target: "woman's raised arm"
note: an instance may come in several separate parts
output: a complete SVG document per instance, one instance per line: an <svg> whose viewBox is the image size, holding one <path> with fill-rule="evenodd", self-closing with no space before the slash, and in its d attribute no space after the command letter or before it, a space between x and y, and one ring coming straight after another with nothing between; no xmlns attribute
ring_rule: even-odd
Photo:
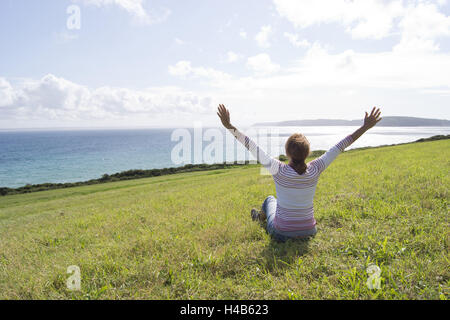
<svg viewBox="0 0 450 320"><path fill-rule="evenodd" d="M319 172L323 172L331 163L334 159L363 134L368 130L374 126L381 120L380 116L381 112L379 108L377 110L374 106L370 115L368 115L366 111L365 115L364 124L356 131L339 142L324 154L318 158L310 162L311 165L316 167Z"/></svg>
<svg viewBox="0 0 450 320"><path fill-rule="evenodd" d="M242 144L244 145L257 160L260 163L272 174L276 174L279 168L280 162L269 155L262 149L251 139L249 137L242 133L235 127L231 124L230 119L230 114L226 107L222 104L220 104L217 113L224 127L229 130L232 135Z"/></svg>

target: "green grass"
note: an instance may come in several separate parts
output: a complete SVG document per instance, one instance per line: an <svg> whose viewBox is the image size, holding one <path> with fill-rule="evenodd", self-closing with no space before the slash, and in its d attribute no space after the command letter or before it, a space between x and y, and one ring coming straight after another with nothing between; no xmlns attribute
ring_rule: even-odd
<svg viewBox="0 0 450 320"><path fill-rule="evenodd" d="M273 242L259 224L251 221L249 212L252 207L259 207L266 196L276 192L271 177L262 175L258 166L245 166L233 169L187 173L0 197L0 298L9 299L447 299L449 289L448 220L450 139L404 145L345 152L322 175L316 192L315 205L318 234L309 241ZM366 267L374 262L382 269L381 290L369 290L366 285L367 278ZM67 269L72 264L81 268L81 292L73 292L66 290Z"/></svg>

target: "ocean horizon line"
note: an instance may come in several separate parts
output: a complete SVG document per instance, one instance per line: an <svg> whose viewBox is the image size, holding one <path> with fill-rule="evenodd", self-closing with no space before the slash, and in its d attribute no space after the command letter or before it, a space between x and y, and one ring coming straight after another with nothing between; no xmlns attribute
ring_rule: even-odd
<svg viewBox="0 0 450 320"><path fill-rule="evenodd" d="M113 173L104 173L101 177L80 181L71 181L47 182L28 184L16 187L0 186L0 196L4 196L10 194L25 193L50 190L87 185L128 180L147 178L186 172L207 171L222 169L227 169L236 166L256 164L253 160L236 160L232 161L226 161L218 163L186 163L182 165L169 167L155 168L143 169L145 168L135 168ZM409 142L361 147L348 150L345 152L396 146L431 141L450 139L450 134L446 135L438 135ZM314 150L310 152L309 157L318 157L327 151L325 150ZM280 154L276 157L283 161L288 158L283 154Z"/></svg>

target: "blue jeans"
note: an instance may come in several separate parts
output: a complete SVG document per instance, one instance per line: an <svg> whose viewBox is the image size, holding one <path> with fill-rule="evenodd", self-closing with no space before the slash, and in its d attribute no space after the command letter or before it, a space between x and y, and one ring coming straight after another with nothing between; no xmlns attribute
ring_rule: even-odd
<svg viewBox="0 0 450 320"><path fill-rule="evenodd" d="M275 213L276 215L277 199L273 196L268 196L263 203L262 208L263 212L266 214L267 222L267 228L266 226L267 231L275 240L279 241L284 242L291 238L297 238L295 239L303 238L307 238L316 234L317 231L315 227L309 230L292 231L286 232L288 231L282 231L275 228L274 223Z"/></svg>

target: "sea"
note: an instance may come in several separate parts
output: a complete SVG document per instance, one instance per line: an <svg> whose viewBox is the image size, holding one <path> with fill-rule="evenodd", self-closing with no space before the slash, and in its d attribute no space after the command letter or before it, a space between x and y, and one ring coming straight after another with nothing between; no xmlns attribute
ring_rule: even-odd
<svg viewBox="0 0 450 320"><path fill-rule="evenodd" d="M104 174L110 174L133 169L155 169L181 166L190 163L212 163L248 160L255 160L240 144L235 143L234 138L223 129L213 128L185 128L159 129L137 129L47 130L0 130L0 186L13 188L30 184L76 182L99 178ZM284 144L288 136L295 132L300 132L306 135L311 145L311 150L326 150L357 129L357 127L331 126L307 126L302 128L296 127L253 127L240 129L257 142L264 149L274 157L284 153ZM450 127L374 127L353 144L349 149L370 146L386 145L410 142L420 139L442 134L450 134Z"/></svg>

